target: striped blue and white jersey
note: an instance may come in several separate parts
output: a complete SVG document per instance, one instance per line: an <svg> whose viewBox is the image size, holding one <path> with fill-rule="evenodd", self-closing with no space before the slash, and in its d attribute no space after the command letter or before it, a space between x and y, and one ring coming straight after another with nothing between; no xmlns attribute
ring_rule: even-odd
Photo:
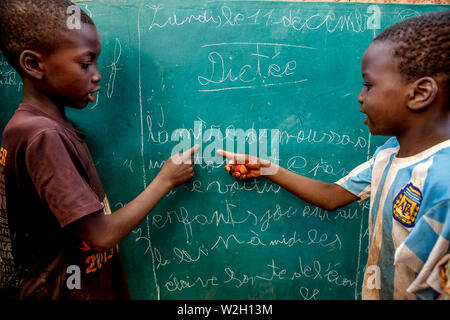
<svg viewBox="0 0 450 320"><path fill-rule="evenodd" d="M411 157L401 158L396 157L399 147L397 139L391 138L377 150L372 158L354 169L345 177L335 182L362 199L370 198L370 209L368 222L369 234L369 246L368 259L365 271L362 292L362 299L399 299L434 298L435 294L442 291L439 279L439 269L450 257L449 249L450 231L450 140L445 141Z"/></svg>

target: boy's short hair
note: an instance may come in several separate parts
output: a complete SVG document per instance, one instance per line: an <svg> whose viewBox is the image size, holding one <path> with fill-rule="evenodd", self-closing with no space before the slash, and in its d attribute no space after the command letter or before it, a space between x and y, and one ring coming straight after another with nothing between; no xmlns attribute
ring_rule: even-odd
<svg viewBox="0 0 450 320"><path fill-rule="evenodd" d="M373 41L383 41L387 40L393 43L394 50L393 55L399 59L399 71L409 81L415 80L425 76L442 75L447 86L447 91L449 87L449 67L450 59L449 55L450 45L450 10L447 10L425 14L402 21L387 28L378 35Z"/></svg>
<svg viewBox="0 0 450 320"><path fill-rule="evenodd" d="M27 49L34 50L41 52L49 52L55 49L58 45L67 29L67 22L69 15L67 12L68 7L75 4L68 0L0 0L0 49L10 64L18 71L18 60L22 51ZM81 22L95 25L86 13L80 9L80 18Z"/></svg>

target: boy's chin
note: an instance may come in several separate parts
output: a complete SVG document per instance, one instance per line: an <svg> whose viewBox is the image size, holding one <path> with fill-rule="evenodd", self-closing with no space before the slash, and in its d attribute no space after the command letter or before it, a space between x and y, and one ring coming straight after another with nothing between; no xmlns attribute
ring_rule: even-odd
<svg viewBox="0 0 450 320"><path fill-rule="evenodd" d="M375 135L382 135L370 122L368 118L367 117L364 121L364 124L368 127L370 134Z"/></svg>
<svg viewBox="0 0 450 320"><path fill-rule="evenodd" d="M86 100L84 101L73 101L68 103L67 106L71 108L78 109L84 109L89 103L90 102Z"/></svg>
<svg viewBox="0 0 450 320"><path fill-rule="evenodd" d="M372 129L369 125L368 129L369 127L369 131L371 135L375 135L375 136L379 135L383 135L381 133L373 128Z"/></svg>
<svg viewBox="0 0 450 320"><path fill-rule="evenodd" d="M374 128L371 128L369 125L369 131L371 135L376 136L393 136L393 134L386 132L378 130Z"/></svg>

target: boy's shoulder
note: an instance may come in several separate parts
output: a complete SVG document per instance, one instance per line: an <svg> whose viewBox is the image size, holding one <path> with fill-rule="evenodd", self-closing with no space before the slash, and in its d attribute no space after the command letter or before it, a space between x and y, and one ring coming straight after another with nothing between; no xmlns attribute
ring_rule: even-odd
<svg viewBox="0 0 450 320"><path fill-rule="evenodd" d="M378 152L382 150L394 148L399 148L399 143L396 137L390 137L384 144L377 149L377 153Z"/></svg>
<svg viewBox="0 0 450 320"><path fill-rule="evenodd" d="M375 151L373 155L373 160L376 161L380 161L380 159L384 159L382 160L385 161L385 158L397 152L399 148L399 143L396 137L391 137L382 145L378 147Z"/></svg>
<svg viewBox="0 0 450 320"><path fill-rule="evenodd" d="M418 159L417 163L412 169L412 184L416 181L422 181L422 185L416 183L415 188L420 187L422 191L421 195L423 199L422 203L425 207L429 208L445 203L450 204L450 172L449 168L450 158L450 139L447 140L436 145L425 151L421 159ZM445 211L445 215L449 212Z"/></svg>
<svg viewBox="0 0 450 320"><path fill-rule="evenodd" d="M450 199L450 172L449 168L450 158L450 138L429 148L416 155L406 158L397 158L396 166L410 172L410 174L420 180L426 181L425 186L425 190L428 195L432 194L435 199ZM384 167L396 154L400 146L398 140L393 136L375 151L374 158L374 162L378 163Z"/></svg>
<svg viewBox="0 0 450 320"><path fill-rule="evenodd" d="M64 128L61 123L42 112L30 105L26 104L21 104L7 124L3 133L3 142L7 141L28 142L32 140L37 136L47 131L54 131L63 132Z"/></svg>
<svg viewBox="0 0 450 320"><path fill-rule="evenodd" d="M450 139L437 144L418 154L410 157L412 162L413 163L423 161L433 156L434 161L441 163L446 163L447 167L450 159ZM388 153L392 156L392 153L396 153L400 147L400 145L396 137L391 137L381 146L377 148L374 154L374 159L381 153ZM450 169L446 171L450 173Z"/></svg>
<svg viewBox="0 0 450 320"><path fill-rule="evenodd" d="M450 172L449 168L450 160L450 139L435 146L435 151L432 155L432 164L430 168L430 176L435 180L442 181L446 188L450 198Z"/></svg>

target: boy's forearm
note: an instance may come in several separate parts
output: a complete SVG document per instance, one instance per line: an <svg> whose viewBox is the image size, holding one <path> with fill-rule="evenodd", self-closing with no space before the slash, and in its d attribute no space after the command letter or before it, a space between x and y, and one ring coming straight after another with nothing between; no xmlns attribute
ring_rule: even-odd
<svg viewBox="0 0 450 320"><path fill-rule="evenodd" d="M165 163L161 170L148 187L134 199L127 204L110 215L106 215L101 211L89 215L81 219L77 224L79 236L92 248L99 251L107 250L115 245L128 235L132 230L136 228L149 213L170 190L193 177L194 173L193 160L193 156L199 147L196 145L183 153L171 156Z"/></svg>
<svg viewBox="0 0 450 320"><path fill-rule="evenodd" d="M127 235L138 226L166 194L173 188L167 180L163 179L158 175L145 190L134 199L123 207L115 212L110 216L116 218L114 229L116 236L111 242L117 243L123 239Z"/></svg>
<svg viewBox="0 0 450 320"><path fill-rule="evenodd" d="M78 224L79 233L83 240L93 249L99 251L104 251L114 246L122 240L134 229L139 225L148 214L158 203L173 187L167 180L157 176L145 190L134 199L121 208L117 210L110 215L106 215L102 212L93 213L81 219Z"/></svg>
<svg viewBox="0 0 450 320"><path fill-rule="evenodd" d="M278 167L275 174L271 175L266 175L266 178L277 184L298 197L312 204L327 210L334 210L359 199L359 198L338 185L333 183L329 183L299 175L284 168Z"/></svg>

